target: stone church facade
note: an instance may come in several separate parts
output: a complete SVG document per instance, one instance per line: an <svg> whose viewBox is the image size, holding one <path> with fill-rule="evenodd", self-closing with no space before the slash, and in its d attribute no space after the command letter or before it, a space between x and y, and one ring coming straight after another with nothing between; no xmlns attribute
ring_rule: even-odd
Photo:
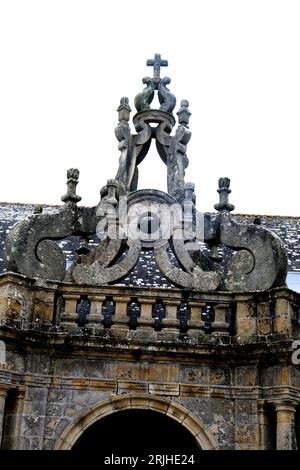
<svg viewBox="0 0 300 470"><path fill-rule="evenodd" d="M188 164L187 145L191 137L189 102L182 100L175 119L173 112L177 100L167 86L171 80L167 77L160 78L161 67L168 64L157 55L146 63L154 68L153 77L144 77L145 88L135 97L134 134L130 127L130 107L128 98L122 98L118 110L119 123L115 131L121 153L117 174L101 190L101 200L93 209L79 206L80 197L76 194L79 172L75 168L68 171L67 192L62 198L65 205L51 208L36 207L7 231L3 258L5 264L0 279L0 439L1 449L46 450L79 450L96 447L106 452L129 449L133 441L153 451L167 447L170 452L191 449L297 449L300 445L300 370L297 349L300 345L300 294L286 287L289 250L263 220L231 215L234 207L229 201L230 183L229 178L220 178L218 185L219 202L215 205L216 212L203 214L197 210L194 185L185 181L185 170ZM167 168L168 192L138 189L138 166L146 156L152 141ZM160 109L151 109L154 94L158 95ZM120 430L120 437L111 438L109 426ZM154 436L149 431L150 423L160 423Z"/></svg>

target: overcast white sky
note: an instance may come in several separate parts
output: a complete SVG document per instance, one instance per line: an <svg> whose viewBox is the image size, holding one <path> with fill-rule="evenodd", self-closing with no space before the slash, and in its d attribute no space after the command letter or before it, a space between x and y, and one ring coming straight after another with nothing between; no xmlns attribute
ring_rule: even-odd
<svg viewBox="0 0 300 470"><path fill-rule="evenodd" d="M132 108L135 95L143 88L141 78L152 73L145 63L156 52L169 61L169 67L162 72L172 78L170 89L176 95L178 105L183 97L190 101L192 138L188 146L189 167L186 172L186 180L196 184L198 210L210 211L217 200L217 181L220 176L230 176L233 190L231 197L237 212L265 214L300 215L299 199L300 109L300 0L238 0L184 0L126 0L93 1L43 0L0 0L0 140L1 172L0 201L60 203L60 197L65 191L66 169L76 166L80 171L78 190L84 205L94 205L98 202L100 188L116 174L119 156L114 131L117 121L116 109L122 96L128 96ZM166 169L153 150L140 166L140 188L151 187L166 190Z"/></svg>

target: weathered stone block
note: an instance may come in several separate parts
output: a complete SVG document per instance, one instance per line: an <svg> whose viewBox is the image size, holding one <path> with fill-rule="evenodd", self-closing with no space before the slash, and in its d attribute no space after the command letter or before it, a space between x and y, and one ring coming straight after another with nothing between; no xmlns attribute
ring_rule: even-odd
<svg viewBox="0 0 300 470"><path fill-rule="evenodd" d="M177 364L149 363L148 370L148 382L177 382L179 375L179 367Z"/></svg>
<svg viewBox="0 0 300 470"><path fill-rule="evenodd" d="M119 383L118 381L117 393L122 394L122 393L139 392L147 392L148 387L147 382L130 382L120 381Z"/></svg>
<svg viewBox="0 0 300 470"><path fill-rule="evenodd" d="M262 317L264 318L259 317L257 320L257 334L260 335L267 335L271 334L271 319L268 317Z"/></svg>
<svg viewBox="0 0 300 470"><path fill-rule="evenodd" d="M236 329L237 337L242 337L247 336L256 335L257 331L256 322L256 318L250 317L241 317L237 316L236 321Z"/></svg>
<svg viewBox="0 0 300 470"><path fill-rule="evenodd" d="M139 362L123 362L119 361L117 366L117 370L114 378L118 378L120 380L130 380L143 381L147 380L148 372L148 364L146 364Z"/></svg>
<svg viewBox="0 0 300 470"><path fill-rule="evenodd" d="M180 368L180 373L179 378L180 382L184 383L201 384L209 384L210 382L210 368L207 366L190 366L182 365Z"/></svg>
<svg viewBox="0 0 300 470"><path fill-rule="evenodd" d="M152 394L160 395L173 396L178 396L179 394L179 385L177 384L158 384L150 383L149 386L149 393Z"/></svg>
<svg viewBox="0 0 300 470"><path fill-rule="evenodd" d="M212 368L211 370L210 379L210 383L213 385L223 385L227 383L229 383L229 376L228 371L220 368Z"/></svg>
<svg viewBox="0 0 300 470"><path fill-rule="evenodd" d="M238 385L249 386L253 386L258 385L258 373L256 365L253 366L249 365L251 366L246 366L236 367L235 372L235 384Z"/></svg>

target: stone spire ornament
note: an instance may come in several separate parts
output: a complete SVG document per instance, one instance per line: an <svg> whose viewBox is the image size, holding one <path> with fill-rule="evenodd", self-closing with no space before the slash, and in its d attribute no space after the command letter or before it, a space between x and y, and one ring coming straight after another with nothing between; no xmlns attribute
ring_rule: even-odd
<svg viewBox="0 0 300 470"><path fill-rule="evenodd" d="M176 123L173 113L176 103L176 99L167 86L171 83L170 77L160 77L160 69L168 65L168 61L162 60L160 54L155 54L154 59L147 60L147 66L154 66L153 77L144 77L142 81L146 86L141 92L137 94L134 101L137 113L132 120L137 134L132 134L128 125L124 130L124 121L119 120L119 124L115 131L116 136L119 142L118 146L121 153L116 179L124 184L127 191L137 190L138 184L138 167L147 155L152 141L155 140L157 150L162 160L167 167L167 179L168 193L173 196L180 202L184 200L185 170L188 165L188 159L186 155L187 144L191 136L188 126L190 114L187 100L182 101L178 114L178 125L174 135L170 135ZM154 97L156 91L160 105L158 110L150 107Z"/></svg>
<svg viewBox="0 0 300 470"><path fill-rule="evenodd" d="M78 183L79 177L79 170L77 169L72 168L67 171L67 193L63 196L61 198L62 201L66 203L75 203L80 202L81 198L80 196L76 194L76 188Z"/></svg>
<svg viewBox="0 0 300 470"><path fill-rule="evenodd" d="M189 121L191 114L188 108L189 108L189 102L186 100L182 100L180 106L180 108L177 113L178 119L179 124L182 125L187 128L189 127Z"/></svg>
<svg viewBox="0 0 300 470"><path fill-rule="evenodd" d="M217 211L221 211L225 210L230 212L234 210L234 205L230 204L228 200L229 195L231 192L230 188L229 190L230 184L230 179L226 177L224 178L220 178L218 182L218 187L217 192L218 190L220 200L219 203L215 204L214 207Z"/></svg>
<svg viewBox="0 0 300 470"><path fill-rule="evenodd" d="M161 75L161 69L168 66L168 61L155 54L154 59L147 60L147 66L153 67L153 77L143 77L144 89L137 94L134 100L136 112L131 121L131 110L128 97L122 97L117 109L118 123L115 132L120 153L118 172L114 179L109 179L101 189L99 203L92 208L80 207L76 204L82 199L76 193L79 176L78 169L70 169L67 173L67 192L62 198L64 205L54 214L43 213L36 209L33 214L15 225L9 234L6 245L6 269L33 278L71 282L75 284L100 286L119 282L135 268L143 250L152 251L157 266L162 276L172 284L186 291L233 291L244 292L268 289L284 285L287 271L287 258L280 238L257 223L238 223L232 213L234 205L229 202L230 188L230 178L219 178L218 185L219 202L215 204L216 213L201 214L196 207L195 184L185 181L185 171L188 166L187 145L191 137L189 123L191 114L188 101L182 99L177 113L177 123L173 113L177 100L168 87L171 81L169 77ZM138 168L148 153L153 140L159 155L167 170L167 193L154 189L138 191ZM73 263L66 272L65 256L56 242L72 235L79 236L81 243ZM98 235L98 246L90 248L89 239ZM150 107L157 92L159 109Z"/></svg>

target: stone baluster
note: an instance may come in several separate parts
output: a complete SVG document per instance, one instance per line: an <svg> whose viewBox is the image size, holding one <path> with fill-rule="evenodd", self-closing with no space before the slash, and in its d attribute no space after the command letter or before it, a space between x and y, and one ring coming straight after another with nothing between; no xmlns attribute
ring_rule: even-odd
<svg viewBox="0 0 300 470"><path fill-rule="evenodd" d="M179 299L168 299L163 301L166 308L166 315L162 322L164 327L163 332L166 333L172 333L178 335L179 333L179 321L177 318L177 308L179 304L180 306L181 300Z"/></svg>
<svg viewBox="0 0 300 470"><path fill-rule="evenodd" d="M79 317L78 313L77 312L77 302L80 298L80 295L71 293L69 294L63 294L63 297L65 301L65 307L64 311L61 315L61 326L62 326L67 329L73 328L78 325L77 324Z"/></svg>
<svg viewBox="0 0 300 470"><path fill-rule="evenodd" d="M276 450L294 450L297 448L295 426L295 419L296 403L292 401L287 401L283 400L281 401L276 401L274 402L276 413L277 426L276 431Z"/></svg>
<svg viewBox="0 0 300 470"><path fill-rule="evenodd" d="M202 308L206 307L204 302L194 301L189 301L188 304L190 308L190 317L187 324L188 326L188 332L189 336L194 336L195 332L196 329L198 334L199 333L204 334L203 328L204 326L204 322L201 318Z"/></svg>
<svg viewBox="0 0 300 470"><path fill-rule="evenodd" d="M218 305L214 305L214 311L215 313L214 318L214 322L212 323L212 327L213 335L229 335L229 324L226 320L226 313L229 306L228 304L216 304Z"/></svg>
<svg viewBox="0 0 300 470"><path fill-rule="evenodd" d="M138 323L139 329L145 329L153 331L154 325L154 320L152 317L152 306L155 302L155 298L147 298L139 297L138 300L140 304L141 308L141 313L139 318L138 319Z"/></svg>
<svg viewBox="0 0 300 470"><path fill-rule="evenodd" d="M103 319L102 310L102 305L106 298L105 296L101 295L93 295L88 297L91 302L91 306L90 313L87 315L88 327L93 333L95 329L102 329L103 327L102 323Z"/></svg>
<svg viewBox="0 0 300 470"><path fill-rule="evenodd" d="M111 331L118 336L127 336L128 330L129 332L128 325L129 318L127 314L128 303L130 302L131 298L126 296L112 296L115 303L115 313L112 318L113 319L113 323L111 327Z"/></svg>

